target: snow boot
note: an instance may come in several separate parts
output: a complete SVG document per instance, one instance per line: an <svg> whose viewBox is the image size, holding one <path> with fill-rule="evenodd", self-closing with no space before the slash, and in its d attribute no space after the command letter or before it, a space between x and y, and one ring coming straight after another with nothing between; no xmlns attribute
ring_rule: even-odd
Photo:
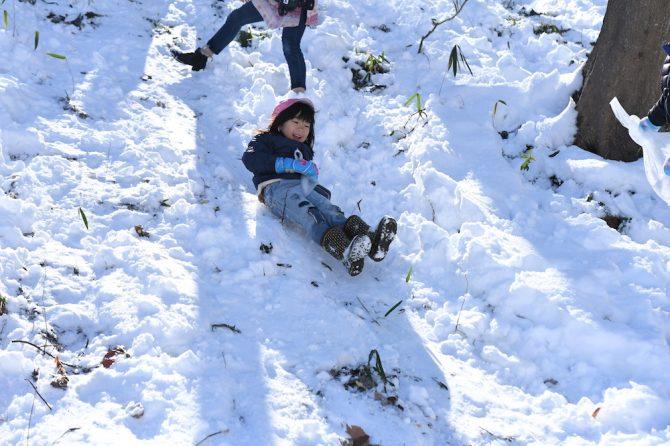
<svg viewBox="0 0 670 446"><path fill-rule="evenodd" d="M207 61L208 57L202 53L200 47L193 52L184 53L176 50L172 50L171 52L174 58L181 63L192 66L192 71L199 71L205 68Z"/></svg>
<svg viewBox="0 0 670 446"><path fill-rule="evenodd" d="M334 226L325 231L321 241L321 246L334 257L342 262L351 276L357 276L362 272L364 265L364 258L369 253L371 245L370 238L366 235L357 235L350 239L340 227Z"/></svg>
<svg viewBox="0 0 670 446"><path fill-rule="evenodd" d="M344 231L347 236L352 237L359 235L367 235L371 240L371 248L368 255L373 260L378 262L384 259L389 249L391 243L394 239L397 231L397 222L389 216L385 216L381 219L374 232L370 232L370 226L363 221L358 215L351 215L345 223Z"/></svg>

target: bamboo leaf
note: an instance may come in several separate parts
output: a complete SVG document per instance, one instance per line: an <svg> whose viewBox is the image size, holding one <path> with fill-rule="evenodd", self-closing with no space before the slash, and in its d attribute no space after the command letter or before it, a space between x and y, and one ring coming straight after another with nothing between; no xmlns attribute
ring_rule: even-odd
<svg viewBox="0 0 670 446"><path fill-rule="evenodd" d="M48 52L47 55L54 58L62 60L66 60L66 56L56 53L54 53Z"/></svg>
<svg viewBox="0 0 670 446"><path fill-rule="evenodd" d="M89 229L89 225L88 220L84 211L81 207L79 209L79 213L82 219L87 230Z"/></svg>
<svg viewBox="0 0 670 446"><path fill-rule="evenodd" d="M408 98L409 99L405 102L404 106L408 106L415 98L418 94L419 93L416 93L414 94Z"/></svg>
<svg viewBox="0 0 670 446"><path fill-rule="evenodd" d="M420 112L421 110L421 95L418 93L416 93L416 106L417 112Z"/></svg>
<svg viewBox="0 0 670 446"><path fill-rule="evenodd" d="M39 39L40 35L39 31L35 31L34 38L34 50L36 50L39 44Z"/></svg>
<svg viewBox="0 0 670 446"><path fill-rule="evenodd" d="M413 271L413 266L410 266L409 270L408 271L405 280L408 284L411 279Z"/></svg>
<svg viewBox="0 0 670 446"><path fill-rule="evenodd" d="M401 300L394 305L386 312L384 316L385 318L390 314L401 304L402 304L403 300Z"/></svg>
<svg viewBox="0 0 670 446"><path fill-rule="evenodd" d="M451 51L449 58L449 62L448 69L451 68L453 71L453 76L456 77L457 73L458 59L457 55L458 53L457 51L458 45L454 45L454 46Z"/></svg>

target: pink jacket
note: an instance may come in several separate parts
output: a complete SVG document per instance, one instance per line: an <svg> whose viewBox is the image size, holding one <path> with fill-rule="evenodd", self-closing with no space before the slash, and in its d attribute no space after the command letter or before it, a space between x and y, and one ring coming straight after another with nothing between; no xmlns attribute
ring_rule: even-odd
<svg viewBox="0 0 670 446"><path fill-rule="evenodd" d="M273 0L245 0L245 2L252 1L253 4L262 16L268 27L272 28L289 27L294 27L299 25L301 8L292 11L283 16L280 16L278 10L278 3ZM314 0L314 8L307 11L306 26L315 26L318 24L317 1L319 0Z"/></svg>

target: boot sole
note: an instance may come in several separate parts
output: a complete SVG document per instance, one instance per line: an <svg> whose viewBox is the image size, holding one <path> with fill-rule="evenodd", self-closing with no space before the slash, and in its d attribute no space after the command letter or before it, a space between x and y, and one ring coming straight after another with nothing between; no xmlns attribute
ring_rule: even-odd
<svg viewBox="0 0 670 446"><path fill-rule="evenodd" d="M383 260L387 255L390 245L395 238L397 231L397 223L392 217L383 217L375 232L373 239L374 241L372 245L377 248L371 251L369 255L372 260L378 262Z"/></svg>
<svg viewBox="0 0 670 446"><path fill-rule="evenodd" d="M366 235L359 235L354 238L344 254L344 260L343 262L348 272L352 276L358 276L363 270L365 257L369 254L372 244L370 238Z"/></svg>

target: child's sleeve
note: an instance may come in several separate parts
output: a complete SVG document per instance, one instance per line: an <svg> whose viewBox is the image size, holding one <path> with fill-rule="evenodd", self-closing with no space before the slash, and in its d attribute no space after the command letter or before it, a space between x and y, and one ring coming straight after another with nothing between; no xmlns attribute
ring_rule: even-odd
<svg viewBox="0 0 670 446"><path fill-rule="evenodd" d="M246 168L254 174L275 173L275 161L277 156L274 154L272 149L268 144L263 135L257 135L252 139L242 157L242 160Z"/></svg>

